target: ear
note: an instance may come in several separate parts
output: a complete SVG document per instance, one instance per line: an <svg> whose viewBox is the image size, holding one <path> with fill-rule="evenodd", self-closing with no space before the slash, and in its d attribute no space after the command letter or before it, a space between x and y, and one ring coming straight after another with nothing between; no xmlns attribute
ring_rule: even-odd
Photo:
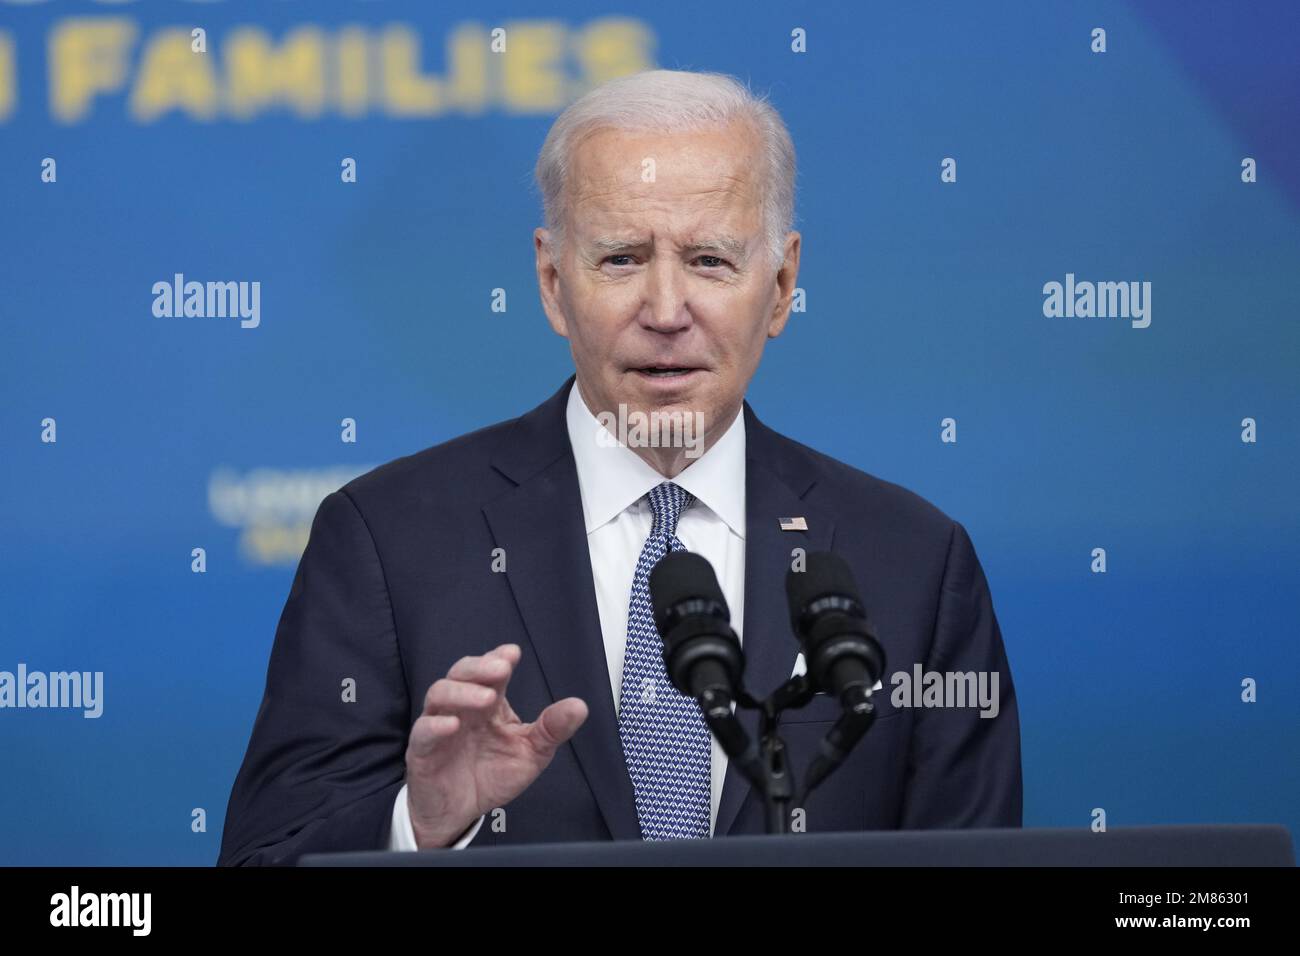
<svg viewBox="0 0 1300 956"><path fill-rule="evenodd" d="M535 262L541 302L549 323L553 330L562 337L568 337L566 320L560 304L560 276L557 263L552 258L550 246L550 235L547 229L538 228L534 230Z"/></svg>
<svg viewBox="0 0 1300 956"><path fill-rule="evenodd" d="M780 335L784 328L789 316L799 268L801 245L801 234L795 230L787 234L784 250L783 262L775 277L777 298L769 323L768 338L774 338Z"/></svg>

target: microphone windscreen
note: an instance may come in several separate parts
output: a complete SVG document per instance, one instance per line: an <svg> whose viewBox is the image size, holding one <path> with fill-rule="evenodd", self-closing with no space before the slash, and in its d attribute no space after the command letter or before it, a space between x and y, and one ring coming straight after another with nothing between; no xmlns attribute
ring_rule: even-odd
<svg viewBox="0 0 1300 956"><path fill-rule="evenodd" d="M798 634L800 619L809 604L820 598L832 595L850 598L861 605L862 601L850 568L846 561L838 555L830 552L811 552L806 555L804 570L800 571L792 569L786 575L786 589L792 626Z"/></svg>
<svg viewBox="0 0 1300 956"><path fill-rule="evenodd" d="M725 609L726 603L713 569L708 560L698 554L687 551L670 551L658 562L649 575L649 585L652 608L656 622L662 621L663 615L684 600L699 599L715 601Z"/></svg>

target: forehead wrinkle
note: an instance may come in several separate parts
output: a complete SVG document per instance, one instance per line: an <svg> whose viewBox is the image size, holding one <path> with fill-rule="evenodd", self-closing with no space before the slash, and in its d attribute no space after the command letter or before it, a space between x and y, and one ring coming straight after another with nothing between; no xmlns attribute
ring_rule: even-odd
<svg viewBox="0 0 1300 956"><path fill-rule="evenodd" d="M742 260L747 258L749 244L738 237L726 234L696 238L679 245L680 250L687 253L714 250L720 251L735 259ZM646 246L647 241L638 237L622 237L614 235L600 235L586 240L586 244L592 248L602 252L610 253Z"/></svg>
<svg viewBox="0 0 1300 956"><path fill-rule="evenodd" d="M683 237L672 244L683 252L714 250L737 262L748 261L751 243L728 231L714 231L762 216L762 197L751 168L736 165L734 157L723 157L707 175L673 176L661 167L658 181L647 183L635 174L636 164L608 164L609 157L597 153L580 165L582 172L575 176L567 207L583 248L608 255L649 246L657 229ZM653 227L650 220L660 213L667 214L668 223Z"/></svg>
<svg viewBox="0 0 1300 956"><path fill-rule="evenodd" d="M600 201L611 197L627 195L642 199L649 199L666 192L683 196L716 196L723 200L733 197L749 201L760 199L761 183L756 180L753 158L736 155L719 157L706 172L687 164L685 169L676 169L676 163L659 163L654 181L648 182L642 179L640 161L613 162L609 156L597 155L592 157L579 157L571 174L571 196L574 201Z"/></svg>
<svg viewBox="0 0 1300 956"><path fill-rule="evenodd" d="M653 200L656 189L684 196L712 194L711 204L724 204L733 197L760 206L764 200L764 184L757 171L761 164L761 139L750 123L739 122L716 130L687 132L679 136L598 127L588 131L573 145L573 162L564 191L564 203L571 212L577 204L618 205L609 201L621 195L629 198L632 205ZM670 155L658 164L657 183L646 184L641 176L641 158L660 155L666 146Z"/></svg>
<svg viewBox="0 0 1300 956"><path fill-rule="evenodd" d="M647 231L653 233L657 228L648 222L655 212L668 212L668 221L662 228L669 234L675 233L683 237L677 244L683 248L717 247L739 255L749 243L727 230L729 226L743 226L753 215L761 219L762 208L754 204L736 201L751 198L735 190L711 188L694 191L695 200L684 204L678 196L646 195L630 196L622 190L579 196L570 208L580 232L595 233L584 241L602 248L645 245ZM630 198L629 203L609 202L612 197Z"/></svg>
<svg viewBox="0 0 1300 956"><path fill-rule="evenodd" d="M670 207L685 202L708 209L722 209L737 203L745 204L759 202L756 192L741 187L742 180L735 180L722 184L710 184L693 187L674 186L665 182L643 183L639 180L631 183L585 184L574 190L571 202L574 207L591 206L602 212L637 214L640 210L661 207L666 203Z"/></svg>

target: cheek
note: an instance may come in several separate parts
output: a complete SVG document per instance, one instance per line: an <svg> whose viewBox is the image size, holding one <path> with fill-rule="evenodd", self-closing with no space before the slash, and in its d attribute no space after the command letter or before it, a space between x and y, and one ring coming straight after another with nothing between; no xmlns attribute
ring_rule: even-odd
<svg viewBox="0 0 1300 956"><path fill-rule="evenodd" d="M627 325L605 310L597 311L590 309L570 314L576 316L569 324L569 342L584 363L594 370L609 366L613 358L626 350L620 348L620 337Z"/></svg>
<svg viewBox="0 0 1300 956"><path fill-rule="evenodd" d="M624 290L607 287L598 287L591 289L583 289L581 294L573 297L568 315L574 316L584 338L591 343L606 345L615 340L628 327L634 325L640 299Z"/></svg>
<svg viewBox="0 0 1300 956"><path fill-rule="evenodd" d="M744 313L746 317L742 325L731 324L725 334L727 342L726 347L730 363L741 368L748 369L756 362L762 351L767 340L768 321L766 316L755 312L752 303L746 303Z"/></svg>

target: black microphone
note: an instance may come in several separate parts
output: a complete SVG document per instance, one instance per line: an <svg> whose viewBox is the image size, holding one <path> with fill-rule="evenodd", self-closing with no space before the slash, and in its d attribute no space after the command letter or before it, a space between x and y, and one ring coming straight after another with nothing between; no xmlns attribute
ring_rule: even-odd
<svg viewBox="0 0 1300 956"><path fill-rule="evenodd" d="M655 622L664 645L666 671L674 686L682 693L698 699L707 717L732 717L731 704L741 687L743 657L739 640L729 623L729 610L711 565L700 555L686 551L669 552L658 562L649 575L649 587Z"/></svg>
<svg viewBox="0 0 1300 956"><path fill-rule="evenodd" d="M787 572L786 587L792 626L800 641L808 674L819 687L837 697L846 710L862 714L870 711L869 697L872 688L885 672L885 654L870 625L850 568L842 558L830 552L811 552L806 555L805 570Z"/></svg>

